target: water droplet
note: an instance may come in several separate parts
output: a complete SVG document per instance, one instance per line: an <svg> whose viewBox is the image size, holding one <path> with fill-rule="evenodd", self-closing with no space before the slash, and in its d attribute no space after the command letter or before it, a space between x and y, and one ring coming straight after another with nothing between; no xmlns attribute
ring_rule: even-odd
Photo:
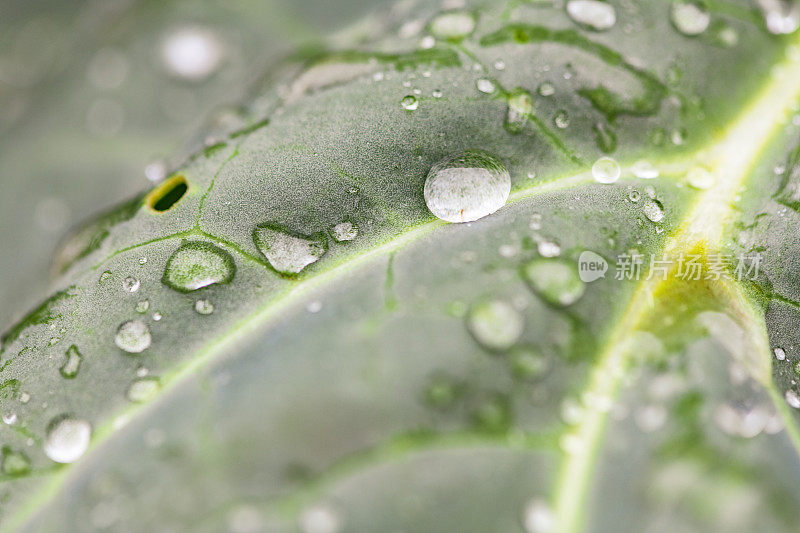
<svg viewBox="0 0 800 533"><path fill-rule="evenodd" d="M324 234L318 233L310 236L292 232L281 225L265 223L256 227L253 234L253 239L256 246L265 257L273 268L280 273L291 275L298 274L309 265L319 260L327 251L327 240Z"/></svg>
<svg viewBox="0 0 800 533"><path fill-rule="evenodd" d="M106 281L112 277L112 272L108 270L107 270L102 273L101 274L99 278L99 283L105 282Z"/></svg>
<svg viewBox="0 0 800 533"><path fill-rule="evenodd" d="M194 241L182 244L168 259L162 279L163 283L175 290L182 292L188 292L200 289L216 283L224 284L228 283L233 279L236 269L233 258L228 253L214 245L204 242Z"/></svg>
<svg viewBox="0 0 800 533"><path fill-rule="evenodd" d="M555 523L555 517L552 511L546 502L541 498L536 497L529 501L524 510L523 521L526 533L549 533L553 530Z"/></svg>
<svg viewBox="0 0 800 533"><path fill-rule="evenodd" d="M306 307L307 311L311 313L317 313L322 310L323 305L321 301L317 300L312 300L314 301L309 302Z"/></svg>
<svg viewBox="0 0 800 533"><path fill-rule="evenodd" d="M138 301L135 307L135 311L138 313L143 314L147 312L150 306L150 303L148 299Z"/></svg>
<svg viewBox="0 0 800 533"><path fill-rule="evenodd" d="M555 92L555 88L553 84L549 82L545 81L540 84L537 89L538 94L545 97L553 95Z"/></svg>
<svg viewBox="0 0 800 533"><path fill-rule="evenodd" d="M438 89L436 89L432 91L432 96L435 98L440 98L444 95L443 94L442 90Z"/></svg>
<svg viewBox="0 0 800 533"><path fill-rule="evenodd" d="M774 350L774 354L777 360L779 361L783 361L786 359L786 355L785 351L781 348L777 346Z"/></svg>
<svg viewBox="0 0 800 533"><path fill-rule="evenodd" d="M25 404L29 402L31 398L30 394L26 392L22 392L19 397L19 399L20 403Z"/></svg>
<svg viewBox="0 0 800 533"><path fill-rule="evenodd" d="M715 181L714 175L704 167L696 166L689 170L686 176L686 179L689 185L695 189L704 190L708 189L714 185Z"/></svg>
<svg viewBox="0 0 800 533"><path fill-rule="evenodd" d="M341 517L334 509L327 505L322 504L318 504L304 510L299 519L299 524L300 528L303 533L336 533L341 529L342 523Z"/></svg>
<svg viewBox="0 0 800 533"><path fill-rule="evenodd" d="M401 101L401 105L405 110L412 111L416 110L419 106L419 101L415 96L411 95L406 95Z"/></svg>
<svg viewBox="0 0 800 533"><path fill-rule="evenodd" d="M2 446L2 465L0 468L0 472L5 475L12 476L21 476L30 472L31 468L31 463L29 458L22 452L12 450L9 446Z"/></svg>
<svg viewBox="0 0 800 533"><path fill-rule="evenodd" d="M63 377L69 379L74 378L78 373L80 365L82 359L82 355L76 346L72 344L65 353L66 360L60 368L60 372Z"/></svg>
<svg viewBox="0 0 800 533"><path fill-rule="evenodd" d="M579 300L585 292L585 286L578 274L576 265L561 259L543 258L537 258L526 264L523 268L523 277L534 292L551 304L559 306L568 306Z"/></svg>
<svg viewBox="0 0 800 533"><path fill-rule="evenodd" d="M424 198L429 209L436 217L449 222L468 222L477 220L493 213L505 205L510 193L511 183L508 171L496 157L482 150L467 150L443 160L433 166L429 172L424 185Z"/></svg>
<svg viewBox="0 0 800 533"><path fill-rule="evenodd" d="M2 421L7 425L12 425L16 423L18 419L18 415L14 412L7 412L9 413L4 413L2 416Z"/></svg>
<svg viewBox="0 0 800 533"><path fill-rule="evenodd" d="M493 64L494 68L499 71L500 71L504 70L506 66L505 62L501 59L497 59Z"/></svg>
<svg viewBox="0 0 800 533"><path fill-rule="evenodd" d="M481 78L476 81L476 87L481 93L491 94L495 92L496 88L494 84L491 80L485 78Z"/></svg>
<svg viewBox="0 0 800 533"><path fill-rule="evenodd" d="M151 345L152 337L149 328L144 322L137 320L131 320L122 323L118 329L115 338L115 344L121 349L129 353L141 353Z"/></svg>
<svg viewBox="0 0 800 533"><path fill-rule="evenodd" d="M561 248L559 244L555 242L543 240L538 243L537 248L538 253L543 257L547 257L547 258L559 256L561 252Z"/></svg>
<svg viewBox="0 0 800 533"><path fill-rule="evenodd" d="M352 241L358 236L358 227L352 222L348 221L344 221L337 224L331 228L330 233L335 242L341 242Z"/></svg>
<svg viewBox="0 0 800 533"><path fill-rule="evenodd" d="M144 265L148 262L147 257L143 256L139 258L139 263L140 265Z"/></svg>
<svg viewBox="0 0 800 533"><path fill-rule="evenodd" d="M68 415L62 415L52 420L48 426L47 434L44 446L44 453L52 460L59 463L72 463L83 455L89 446L91 435L91 426L88 421Z"/></svg>
<svg viewBox="0 0 800 533"><path fill-rule="evenodd" d="M563 110L559 110L554 117L554 125L560 129L564 129L568 127L570 122L569 116L567 112Z"/></svg>
<svg viewBox="0 0 800 533"><path fill-rule="evenodd" d="M161 320L162 318L162 314L159 312L154 312L152 316L153 320L157 322Z"/></svg>
<svg viewBox="0 0 800 533"><path fill-rule="evenodd" d="M126 398L130 401L136 403L146 402L152 399L160 391L161 387L159 379L154 377L140 377L142 378L135 379L129 386L126 392Z"/></svg>
<svg viewBox="0 0 800 533"><path fill-rule="evenodd" d="M794 0L760 0L758 1L764 16L766 26L769 32L773 34L790 34L795 32L800 26L800 5Z"/></svg>
<svg viewBox="0 0 800 533"><path fill-rule="evenodd" d="M660 222L664 217L664 211L663 206L658 200L654 199L650 199L644 203L642 208L645 215L649 220L655 223Z"/></svg>
<svg viewBox="0 0 800 533"><path fill-rule="evenodd" d="M140 285L140 281L133 277L126 277L123 282L123 286L124 290L131 293L135 292L139 289Z"/></svg>
<svg viewBox="0 0 800 533"><path fill-rule="evenodd" d="M710 23L711 17L709 12L701 3L690 0L682 0L672 4L671 9L671 20L676 29L681 33L688 36L694 36L699 35L706 31Z"/></svg>
<svg viewBox="0 0 800 533"><path fill-rule="evenodd" d="M508 132L515 134L521 132L531 113L533 108L532 97L528 92L521 88L517 88L508 95L508 108L505 122L505 126Z"/></svg>
<svg viewBox="0 0 800 533"><path fill-rule="evenodd" d="M214 309L214 305L210 300L206 299L200 299L195 302L195 307L194 305L195 310L198 314L205 315L209 315L213 313Z"/></svg>
<svg viewBox="0 0 800 533"><path fill-rule="evenodd" d="M604 31L613 27L616 22L616 13L614 7L610 4L603 1L595 0L568 0L566 7L567 13L573 21L580 25L596 31Z"/></svg>
<svg viewBox="0 0 800 533"><path fill-rule="evenodd" d="M220 65L223 57L223 50L222 45L216 35L208 29L197 27L176 29L165 38L161 48L161 58L169 73L178 77L193 81L203 80L211 75Z"/></svg>
<svg viewBox="0 0 800 533"><path fill-rule="evenodd" d="M631 170L635 177L642 179L653 179L659 177L659 172L649 161L643 160L639 160L632 165Z"/></svg>
<svg viewBox="0 0 800 533"><path fill-rule="evenodd" d="M592 165L592 174L594 178L598 183L609 184L616 182L619 178L621 174L621 169L616 160L610 157L601 157Z"/></svg>
<svg viewBox="0 0 800 533"><path fill-rule="evenodd" d="M548 363L546 358L539 352L531 348L514 349L509 356L509 362L513 375L520 379L533 379L541 377L548 370Z"/></svg>
<svg viewBox="0 0 800 533"><path fill-rule="evenodd" d="M504 351L512 347L519 340L524 328L524 319L521 314L506 302L498 300L491 300L474 305L467 319L468 329L476 340L485 348L492 351Z"/></svg>
<svg viewBox="0 0 800 533"><path fill-rule="evenodd" d="M472 13L462 10L452 10L440 13L429 23L429 30L432 35L440 39L455 41L460 40L468 36L474 31L476 23L475 17Z"/></svg>
<svg viewBox="0 0 800 533"><path fill-rule="evenodd" d="M790 389L786 391L785 395L785 399L788 405L796 409L800 409L800 397L795 391Z"/></svg>

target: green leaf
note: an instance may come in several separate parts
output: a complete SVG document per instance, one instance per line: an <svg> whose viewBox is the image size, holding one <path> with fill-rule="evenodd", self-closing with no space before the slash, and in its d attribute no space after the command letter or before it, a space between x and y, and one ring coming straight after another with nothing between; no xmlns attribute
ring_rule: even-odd
<svg viewBox="0 0 800 533"><path fill-rule="evenodd" d="M162 185L83 226L62 246L51 297L4 335L0 360L1 443L0 526L7 530L376 531L794 531L800 517L800 354L799 213L797 209L800 81L800 38L773 34L775 21L745 0L704 3L709 25L695 36L667 2L615 3L613 27L572 20L567 9L517 1L439 15L433 3L422 2L374 42L301 55L279 66L243 107L244 121L182 163ZM423 191L429 170L467 150L483 150L502 162L512 178L508 204L474 223L448 224L430 214ZM579 260L609 268L596 279L580 278ZM446 37L420 50L429 30Z"/></svg>

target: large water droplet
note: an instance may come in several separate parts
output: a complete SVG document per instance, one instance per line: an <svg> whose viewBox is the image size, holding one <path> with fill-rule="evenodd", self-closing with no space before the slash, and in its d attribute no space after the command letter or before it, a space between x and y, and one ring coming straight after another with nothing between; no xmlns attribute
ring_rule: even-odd
<svg viewBox="0 0 800 533"><path fill-rule="evenodd" d="M3 446L2 451L2 465L0 468L0 472L5 475L10 476L21 476L30 472L31 468L31 463L29 457L22 452L12 450L9 446Z"/></svg>
<svg viewBox="0 0 800 533"><path fill-rule="evenodd" d="M616 22L616 13L614 8L611 4L598 0L571 0L567 2L566 9L568 14L573 21L583 26L596 31L604 31L613 27Z"/></svg>
<svg viewBox="0 0 800 533"><path fill-rule="evenodd" d="M130 384L126 392L126 396L129 401L137 403L145 402L151 399L160 391L161 385L157 377L143 377L135 380Z"/></svg>
<svg viewBox="0 0 800 533"><path fill-rule="evenodd" d="M88 421L68 415L62 415L52 420L48 426L44 449L45 454L52 460L59 463L69 463L73 462L82 456L89 446L91 435L91 426Z"/></svg>
<svg viewBox="0 0 800 533"><path fill-rule="evenodd" d="M283 274L293 275L299 273L309 265L319 260L327 251L327 240L324 234L320 233L309 236L293 232L278 224L265 223L256 227L253 234L253 239L256 246L275 270Z"/></svg>
<svg viewBox="0 0 800 533"><path fill-rule="evenodd" d="M72 344L65 353L65 361L61 367L60 372L63 377L69 379L74 378L78 373L82 358L81 354L76 346Z"/></svg>
<svg viewBox="0 0 800 533"><path fill-rule="evenodd" d="M689 36L694 36L699 35L706 31L710 23L711 17L706 8L698 2L690 0L682 0L672 4L671 11L671 20L676 29L683 34Z"/></svg>
<svg viewBox="0 0 800 533"><path fill-rule="evenodd" d="M429 23L429 30L432 35L440 39L456 41L465 38L474 31L476 23L475 16L470 12L462 10L453 10L440 13Z"/></svg>
<svg viewBox="0 0 800 533"><path fill-rule="evenodd" d="M482 150L466 150L434 165L429 172L424 185L424 198L429 209L436 217L449 222L468 222L480 219L496 211L505 205L510 193L511 183L508 171L496 157Z"/></svg>
<svg viewBox="0 0 800 533"><path fill-rule="evenodd" d="M524 328L524 320L521 314L505 301L493 300L480 303L473 307L468 317L467 327L476 340L485 348L492 351L504 351L512 347L519 340Z"/></svg>
<svg viewBox="0 0 800 533"><path fill-rule="evenodd" d="M115 338L115 344L123 350L129 353L141 353L151 345L152 337L148 326L143 322L139 320L131 320L122 323L118 329Z"/></svg>
<svg viewBox="0 0 800 533"><path fill-rule="evenodd" d="M610 157L601 157L592 165L592 174L596 182L607 184L615 183L619 178L621 174L621 169L616 160Z"/></svg>
<svg viewBox="0 0 800 533"><path fill-rule="evenodd" d="M190 292L217 283L228 283L233 279L236 269L233 258L228 253L216 246L205 242L194 241L182 244L169 258L162 278L162 282L173 289L183 292Z"/></svg>
<svg viewBox="0 0 800 533"><path fill-rule="evenodd" d="M576 265L561 259L537 258L526 264L523 268L523 277L535 293L553 305L566 306L573 304L581 298L585 291L585 285L578 275Z"/></svg>

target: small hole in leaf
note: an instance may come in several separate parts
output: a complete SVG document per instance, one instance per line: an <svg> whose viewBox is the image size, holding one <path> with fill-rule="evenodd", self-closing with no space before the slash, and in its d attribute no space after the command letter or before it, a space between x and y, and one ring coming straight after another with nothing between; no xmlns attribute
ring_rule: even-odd
<svg viewBox="0 0 800 533"><path fill-rule="evenodd" d="M188 183L183 175L176 175L171 177L148 194L146 204L153 210L159 212L165 212L179 202L188 190Z"/></svg>

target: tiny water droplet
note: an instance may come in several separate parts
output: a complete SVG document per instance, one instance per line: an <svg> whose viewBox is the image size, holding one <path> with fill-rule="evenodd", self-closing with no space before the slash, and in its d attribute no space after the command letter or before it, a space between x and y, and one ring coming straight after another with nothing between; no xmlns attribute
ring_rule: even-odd
<svg viewBox="0 0 800 533"><path fill-rule="evenodd" d="M631 190L629 193L629 200L635 203L638 202L641 198L641 193L637 190Z"/></svg>
<svg viewBox="0 0 800 533"><path fill-rule="evenodd" d="M533 291L549 303L559 306L568 306L578 301L583 295L585 291L585 285L578 275L576 264L560 259L548 258L537 258L526 264L523 268L523 277Z"/></svg>
<svg viewBox="0 0 800 533"><path fill-rule="evenodd" d="M347 221L343 221L333 226L330 231L332 238L337 242L353 241L358 235L358 228L353 222Z"/></svg>
<svg viewBox="0 0 800 533"><path fill-rule="evenodd" d="M411 95L406 95L401 101L401 105L405 110L412 111L416 110L419 106L419 101L415 96Z"/></svg>
<svg viewBox="0 0 800 533"><path fill-rule="evenodd" d="M49 423L43 452L52 460L59 463L72 463L82 456L89 446L92 430L88 421L68 415L60 415Z"/></svg>
<svg viewBox="0 0 800 533"><path fill-rule="evenodd" d="M582 26L597 31L604 31L613 27L616 22L616 12L613 6L605 1L595 0L568 0L566 7L567 13L573 21Z"/></svg>
<svg viewBox="0 0 800 533"><path fill-rule="evenodd" d="M493 213L505 205L510 193L511 183L508 171L496 157L482 150L467 150L442 160L433 166L427 176L424 187L424 196L427 206L436 217L449 222L468 222L477 220Z"/></svg>
<svg viewBox="0 0 800 533"><path fill-rule="evenodd" d="M556 127L560 129L566 129L569 125L570 121L568 113L564 110L559 110L554 117L554 123Z"/></svg>
<svg viewBox="0 0 800 533"><path fill-rule="evenodd" d="M540 84L537 89L538 94L545 97L553 95L555 92L555 88L553 84L549 82L545 81Z"/></svg>
<svg viewBox="0 0 800 533"><path fill-rule="evenodd" d="M707 9L699 2L691 0L681 0L672 4L671 9L671 20L676 29L681 33L688 36L694 36L699 35L706 31L711 21L711 16Z"/></svg>
<svg viewBox="0 0 800 533"><path fill-rule="evenodd" d="M30 394L26 392L22 392L19 397L19 399L20 403L25 404L29 402L31 398Z"/></svg>
<svg viewBox="0 0 800 533"><path fill-rule="evenodd" d="M786 391L785 396L785 400L789 406L796 409L800 409L800 397L795 391L790 389Z"/></svg>
<svg viewBox="0 0 800 533"><path fill-rule="evenodd" d="M494 93L496 90L494 83L490 80L485 78L481 78L476 81L476 86L478 90L483 93L490 94Z"/></svg>
<svg viewBox="0 0 800 533"><path fill-rule="evenodd" d="M126 277L123 282L123 286L124 290L131 293L135 292L139 289L140 285L140 281L133 277Z"/></svg>
<svg viewBox="0 0 800 533"><path fill-rule="evenodd" d="M154 312L152 316L153 320L157 322L161 320L162 318L162 314L159 312Z"/></svg>
<svg viewBox="0 0 800 533"><path fill-rule="evenodd" d="M143 314L147 312L150 306L150 303L148 299L145 299L138 302L137 303L135 307L135 311L138 313Z"/></svg>
<svg viewBox="0 0 800 533"><path fill-rule="evenodd" d="M592 174L594 178L598 183L609 184L616 182L619 178L621 174L621 169L616 160L610 157L605 156L598 159L592 166Z"/></svg>
<svg viewBox="0 0 800 533"><path fill-rule="evenodd" d="M508 132L515 134L521 132L533 109L532 95L523 89L517 88L508 95L508 107L505 125Z"/></svg>
<svg viewBox="0 0 800 533"><path fill-rule="evenodd" d="M504 351L509 349L519 340L524 328L524 317L509 304L500 300L490 300L473 306L467 320L468 329L479 344L491 351Z"/></svg>
<svg viewBox="0 0 800 533"><path fill-rule="evenodd" d="M293 275L301 272L309 265L319 260L327 251L327 240L324 234L305 235L293 232L278 224L265 223L256 227L253 234L253 239L256 246L276 271L283 274Z"/></svg>
<svg viewBox="0 0 800 533"><path fill-rule="evenodd" d="M126 398L130 401L136 403L146 402L154 398L160 390L161 386L159 379L154 377L140 377L131 382L126 392Z"/></svg>
<svg viewBox="0 0 800 533"><path fill-rule="evenodd" d="M16 423L18 419L18 415L14 412L10 412L8 413L4 413L2 416L2 421L7 425L12 425Z"/></svg>
<svg viewBox="0 0 800 533"><path fill-rule="evenodd" d="M147 257L143 256L139 258L139 263L140 265L144 265L148 262Z"/></svg>
<svg viewBox="0 0 800 533"><path fill-rule="evenodd" d="M148 326L143 322L139 320L131 320L122 323L118 329L115 338L115 344L121 349L129 353L141 353L151 345L152 337Z"/></svg>
<svg viewBox="0 0 800 533"><path fill-rule="evenodd" d="M494 68L499 71L500 71L504 70L506 66L505 62L501 59L497 59L493 64Z"/></svg>
<svg viewBox="0 0 800 533"><path fill-rule="evenodd" d="M21 476L30 472L31 468L31 462L27 455L22 452L13 450L7 446L2 446L2 466L0 466L0 472L5 475L10 476Z"/></svg>
<svg viewBox="0 0 800 533"><path fill-rule="evenodd" d="M783 361L786 359L786 355L785 351L781 348L777 346L774 350L774 354L777 360L779 361Z"/></svg>
<svg viewBox="0 0 800 533"><path fill-rule="evenodd" d="M649 161L643 160L639 160L632 165L631 170L635 177L642 179L653 179L659 177L659 172Z"/></svg>
<svg viewBox="0 0 800 533"><path fill-rule="evenodd" d="M195 302L195 307L194 305L195 310L198 314L205 315L211 315L214 311L214 305L210 300L206 299L200 299Z"/></svg>
<svg viewBox="0 0 800 533"><path fill-rule="evenodd" d="M72 345L67 350L65 354L65 360L63 364L60 368L60 373L64 378L71 379L75 377L78 373L80 365L82 359L82 355L76 346Z"/></svg>
<svg viewBox="0 0 800 533"><path fill-rule="evenodd" d="M555 242L543 240L538 243L537 248L538 253L543 257L551 258L559 256L561 252L561 248L559 244Z"/></svg>
<svg viewBox="0 0 800 533"><path fill-rule="evenodd" d="M189 292L203 288L213 284L225 284L230 282L235 274L236 268L233 258L226 252L220 248L209 243L197 241L183 243L168 259L162 279L163 283L175 290L182 292Z"/></svg>
<svg viewBox="0 0 800 533"><path fill-rule="evenodd" d="M664 212L663 205L656 199L650 199L643 204L642 208L645 215L649 220L655 223L660 222L664 217Z"/></svg>
<svg viewBox="0 0 800 533"><path fill-rule="evenodd" d="M435 98L440 98L444 95L443 94L442 90L438 89L436 89L432 91L432 96Z"/></svg>

